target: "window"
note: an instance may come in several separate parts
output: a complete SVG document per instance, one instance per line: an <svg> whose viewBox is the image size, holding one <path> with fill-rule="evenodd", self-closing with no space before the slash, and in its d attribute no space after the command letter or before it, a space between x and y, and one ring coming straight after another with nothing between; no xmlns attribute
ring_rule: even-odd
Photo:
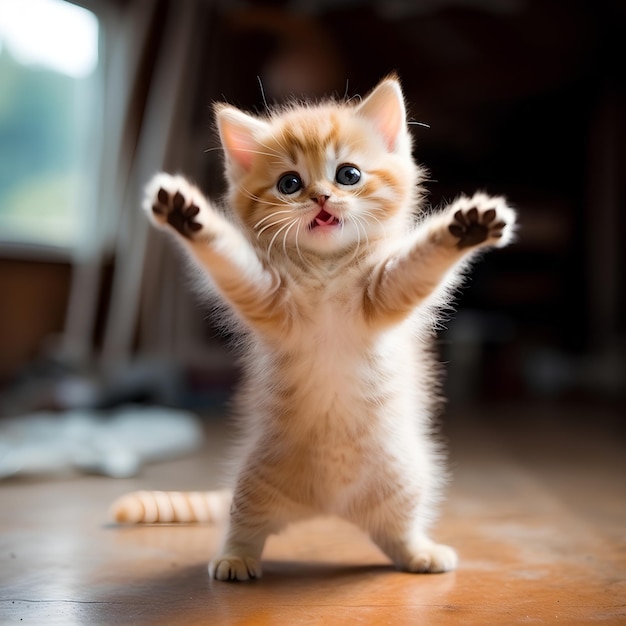
<svg viewBox="0 0 626 626"><path fill-rule="evenodd" d="M0 244L36 244L68 249L74 248L88 219L86 213L93 204L95 182L99 164L99 113L98 51L99 25L95 15L84 8L63 0L0 0Z"/></svg>

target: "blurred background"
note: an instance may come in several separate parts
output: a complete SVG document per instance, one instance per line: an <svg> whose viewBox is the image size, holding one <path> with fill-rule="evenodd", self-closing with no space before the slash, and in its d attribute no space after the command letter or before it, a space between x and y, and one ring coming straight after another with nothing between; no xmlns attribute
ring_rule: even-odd
<svg viewBox="0 0 626 626"><path fill-rule="evenodd" d="M392 70L401 76L412 120L428 126L413 125L417 159L431 170L427 201L435 206L478 189L505 195L519 212L521 227L518 242L481 260L458 298L458 310L438 339L441 357L447 363L449 410L493 404L573 403L623 410L626 378L625 251L625 81L623 63L626 5L620 0L307 0L252 2L223 0L0 0L0 411L5 417L81 408L108 410L130 403L148 403L200 412L221 411L238 376L224 333L211 323L211 304L194 295L178 251L159 233L149 231L139 209L142 186L156 170L184 172L216 199L224 189L211 112L212 102L224 100L254 112L292 96L345 98L364 93Z"/></svg>

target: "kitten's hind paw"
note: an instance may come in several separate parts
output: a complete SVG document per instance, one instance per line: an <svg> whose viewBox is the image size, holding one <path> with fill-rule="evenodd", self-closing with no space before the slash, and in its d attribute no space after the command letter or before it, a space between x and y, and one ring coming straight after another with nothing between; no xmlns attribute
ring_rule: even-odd
<svg viewBox="0 0 626 626"><path fill-rule="evenodd" d="M209 575L216 580L225 581L246 581L261 578L262 572L260 563L257 558L233 556L226 555L216 559L209 564Z"/></svg>
<svg viewBox="0 0 626 626"><path fill-rule="evenodd" d="M441 544L431 543L431 544L422 546L413 553L407 563L402 568L410 572L421 573L442 573L456 569L458 562L458 558L454 549L446 545Z"/></svg>
<svg viewBox="0 0 626 626"><path fill-rule="evenodd" d="M181 176L172 176L163 173L155 176L146 188L144 207L158 225L168 225L174 229L183 236L189 239L195 238L204 228L202 221L202 213L206 203L200 191Z"/></svg>
<svg viewBox="0 0 626 626"><path fill-rule="evenodd" d="M511 239L515 220L515 212L507 206L502 198L489 196L482 194L476 194L471 198L460 198L451 206L452 220L448 226L448 231L456 240L455 246L460 250L481 245L505 246Z"/></svg>

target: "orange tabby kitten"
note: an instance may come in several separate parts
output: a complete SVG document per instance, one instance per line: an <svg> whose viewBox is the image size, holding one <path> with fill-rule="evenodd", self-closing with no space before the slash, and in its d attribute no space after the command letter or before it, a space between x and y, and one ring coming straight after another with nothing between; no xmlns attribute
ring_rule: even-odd
<svg viewBox="0 0 626 626"><path fill-rule="evenodd" d="M230 216L218 212L196 187L182 177L159 173L147 187L145 206L154 223L173 234L233 313L245 335L244 377L237 401L245 433L239 453L227 535L221 554L208 566L212 576L221 580L244 580L261 577L260 559L266 538L289 523L318 514L338 514L363 528L399 569L415 572L442 572L456 568L457 556L452 548L433 542L427 535L444 478L441 453L431 435L431 419L437 391L436 366L428 348L439 308L446 304L463 268L485 247L506 245L512 237L515 215L502 198L478 194L458 199L436 215L420 212L420 182L425 172L413 161L403 97L397 78L385 78L363 101L294 104L259 118L227 105L216 106L217 123L226 158ZM116 504L116 518L148 520L167 519L206 519L221 514L210 509L222 496L141 494Z"/></svg>

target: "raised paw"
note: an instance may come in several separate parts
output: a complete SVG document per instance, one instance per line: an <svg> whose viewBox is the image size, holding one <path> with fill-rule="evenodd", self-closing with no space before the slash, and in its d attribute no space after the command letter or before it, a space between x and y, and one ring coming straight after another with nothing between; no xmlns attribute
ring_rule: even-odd
<svg viewBox="0 0 626 626"><path fill-rule="evenodd" d="M202 194L184 178L179 176L171 176L167 174L159 174L151 181L146 189L146 194L144 206L158 225L168 225L173 228L184 237L192 239L203 230L202 215L202 208L205 204Z"/></svg>
<svg viewBox="0 0 626 626"><path fill-rule="evenodd" d="M494 198L481 194L477 194L470 199L462 199L456 202L452 209L453 213L452 220L448 227L450 234L457 239L456 247L460 250L481 245L506 245L510 239L515 218L514 212L506 206L502 198Z"/></svg>
<svg viewBox="0 0 626 626"><path fill-rule="evenodd" d="M202 229L202 224L194 220L200 211L199 207L195 204L188 202L184 196L177 190L173 196L163 188L160 188L155 202L152 206L152 210L155 216L165 218L170 225L182 235L188 238L192 238L192 235Z"/></svg>
<svg viewBox="0 0 626 626"><path fill-rule="evenodd" d="M228 556L223 556L216 559L209 564L209 573L212 578L222 581L246 581L261 578L262 572L260 562L255 558L250 557Z"/></svg>

